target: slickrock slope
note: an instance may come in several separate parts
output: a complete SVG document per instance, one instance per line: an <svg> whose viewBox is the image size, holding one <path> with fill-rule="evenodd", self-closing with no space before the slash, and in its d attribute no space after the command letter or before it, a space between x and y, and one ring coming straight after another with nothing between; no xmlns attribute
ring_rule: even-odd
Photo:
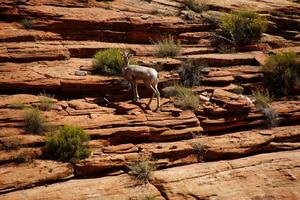
<svg viewBox="0 0 300 200"><path fill-rule="evenodd" d="M235 160L196 164L159 171L155 172L153 176L153 184L157 186L164 194L167 199L231 199L235 200L240 199L291 199L295 200L300 198L299 188L300 189L299 179L300 173L299 169L300 155L300 151L292 151L290 152L284 152L273 154L267 154L254 156Z"/></svg>
<svg viewBox="0 0 300 200"><path fill-rule="evenodd" d="M211 0L206 2L208 10L191 19L191 14L181 0L116 0L112 1L90 0L8 0L0 2L0 200L71 199L120 200L169 199L250 200L275 199L300 200L300 82L296 84L291 96L274 99L270 106L272 114L256 108L250 92L263 84L264 77L261 66L269 55L279 52L293 51L300 56L300 4L287 0L258 1L254 0ZM131 101L132 95L127 82L121 77L94 75L92 71L92 58L96 51L109 48L132 49L135 53L135 61L141 65L157 67L160 77L159 88L162 94L160 113L145 108L151 93L143 86L138 86L141 98L137 104ZM74 125L82 127L91 139L87 146L92 150L89 157L74 164L45 160L44 153L46 134L35 134L24 129L24 114L28 108L42 106L45 97L40 94L51 94L51 109L41 112L48 126ZM236 47L237 53L221 53L214 43L214 35L221 31L213 22L215 18L231 11L242 9L252 9L267 17L269 26L267 33L263 34L260 43ZM174 107L174 100L165 96L162 89L179 80L178 70L186 60L205 64L201 85L193 88L202 103L195 111L184 111ZM181 55L171 58L159 58L154 56L157 47L152 42L170 34L181 41ZM146 157L152 157L151 161L157 168L146 184L136 180L129 171L128 165ZM152 109L157 104L154 98Z"/></svg>

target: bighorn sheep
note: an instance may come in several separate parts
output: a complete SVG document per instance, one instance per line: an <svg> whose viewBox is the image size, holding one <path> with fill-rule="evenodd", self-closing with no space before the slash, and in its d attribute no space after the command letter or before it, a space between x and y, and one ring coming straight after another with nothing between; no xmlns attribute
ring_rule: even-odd
<svg viewBox="0 0 300 200"><path fill-rule="evenodd" d="M133 52L131 51L127 51L121 50L120 52L121 54L124 58L124 65L122 68L124 78L131 83L131 85L133 92L133 101L137 101L139 100L139 96L138 92L137 87L139 83L144 83L147 88L151 89L153 93L147 105L148 109L149 108L152 101L155 95L156 95L157 99L157 104L156 111L159 109L160 105L160 94L158 88L157 88L159 80L158 72L155 69L143 66L135 65L129 65L129 59L133 56Z"/></svg>

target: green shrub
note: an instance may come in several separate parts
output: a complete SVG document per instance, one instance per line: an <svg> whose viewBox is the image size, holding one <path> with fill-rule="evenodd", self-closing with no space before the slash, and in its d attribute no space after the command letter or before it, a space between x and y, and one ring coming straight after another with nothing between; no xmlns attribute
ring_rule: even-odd
<svg viewBox="0 0 300 200"><path fill-rule="evenodd" d="M58 128L58 132L47 135L46 144L46 150L45 154L47 158L61 161L75 163L81 159L83 159L89 156L90 152L86 144L89 140L89 136L85 133L83 129L77 127L69 126L65 126L67 125Z"/></svg>
<svg viewBox="0 0 300 200"><path fill-rule="evenodd" d="M196 110L199 106L199 98L191 89L179 86L174 86L172 87L168 87L163 89L164 93L166 93L167 96L170 96L175 98L174 103L175 106L181 109L186 110Z"/></svg>
<svg viewBox="0 0 300 200"><path fill-rule="evenodd" d="M202 71L205 67L205 65L196 65L191 61L187 61L182 64L179 73L180 80L183 85L187 87L197 86L201 85L201 79L203 75Z"/></svg>
<svg viewBox="0 0 300 200"><path fill-rule="evenodd" d="M184 0L184 5L189 9L197 13L201 13L209 9L209 7L206 1L204 0Z"/></svg>
<svg viewBox="0 0 300 200"><path fill-rule="evenodd" d="M267 60L265 64L262 68L263 71L265 76L264 77L264 81L265 85L269 90L273 94L278 96L283 95L287 95L290 93L294 86L296 81L300 78L300 63L298 59L297 61L297 57L296 53L292 52L287 52L285 53L279 53L275 55L270 56Z"/></svg>
<svg viewBox="0 0 300 200"><path fill-rule="evenodd" d="M141 160L135 162L129 165L128 166L129 170L130 168L130 173L135 176L138 180L145 182L147 182L149 179L152 173L156 168L154 164L152 163L151 162L149 158L141 158Z"/></svg>
<svg viewBox="0 0 300 200"><path fill-rule="evenodd" d="M40 93L39 95L41 98L39 106L40 109L44 111L48 111L52 109L54 105L54 101L53 99L54 97L55 96L44 93Z"/></svg>
<svg viewBox="0 0 300 200"><path fill-rule="evenodd" d="M250 44L256 42L260 39L262 33L264 33L267 29L267 22L266 18L260 16L256 13L251 11L241 11L239 12L233 12L229 14L225 14L222 18L221 16L220 26L224 33L225 37L229 38L235 42L237 44Z"/></svg>
<svg viewBox="0 0 300 200"><path fill-rule="evenodd" d="M43 132L45 129L45 121L39 110L35 108L31 108L25 112L24 118L25 130L29 131L30 132L39 134Z"/></svg>
<svg viewBox="0 0 300 200"><path fill-rule="evenodd" d="M156 49L154 53L155 56L160 57L172 57L176 56L180 54L180 51L181 45L179 41L175 41L173 37L171 36L167 37L162 39L163 40L158 41L155 43L156 47Z"/></svg>
<svg viewBox="0 0 300 200"><path fill-rule="evenodd" d="M122 67L124 64L124 60L121 54L120 53L119 49L114 48L110 48L105 50L99 51L94 55L93 60L93 69L94 73L97 73L103 75L120 75L122 72Z"/></svg>
<svg viewBox="0 0 300 200"><path fill-rule="evenodd" d="M272 101L272 97L270 95L268 90L261 90L263 89L255 91L252 92L255 99L255 102L254 102L257 108L265 108L269 107L269 106Z"/></svg>

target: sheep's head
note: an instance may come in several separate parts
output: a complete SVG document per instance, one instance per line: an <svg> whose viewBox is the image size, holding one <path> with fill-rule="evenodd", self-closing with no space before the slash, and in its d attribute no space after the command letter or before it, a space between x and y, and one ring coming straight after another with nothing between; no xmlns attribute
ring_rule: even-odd
<svg viewBox="0 0 300 200"><path fill-rule="evenodd" d="M128 60L134 55L134 51L130 50L132 49L127 50L121 49L120 52L123 57L127 60Z"/></svg>

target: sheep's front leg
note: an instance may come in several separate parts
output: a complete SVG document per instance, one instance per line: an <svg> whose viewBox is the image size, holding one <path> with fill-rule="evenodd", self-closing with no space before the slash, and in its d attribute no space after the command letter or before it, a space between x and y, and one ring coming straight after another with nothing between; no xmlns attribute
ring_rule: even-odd
<svg viewBox="0 0 300 200"><path fill-rule="evenodd" d="M137 87L138 89L138 85L139 84L135 83L135 88L134 86L135 93L136 97L135 95L137 101L138 101L140 97L139 96L138 91Z"/></svg>
<svg viewBox="0 0 300 200"><path fill-rule="evenodd" d="M133 83L132 81L131 86L133 93L133 101L136 102L137 100L136 94L135 83Z"/></svg>

